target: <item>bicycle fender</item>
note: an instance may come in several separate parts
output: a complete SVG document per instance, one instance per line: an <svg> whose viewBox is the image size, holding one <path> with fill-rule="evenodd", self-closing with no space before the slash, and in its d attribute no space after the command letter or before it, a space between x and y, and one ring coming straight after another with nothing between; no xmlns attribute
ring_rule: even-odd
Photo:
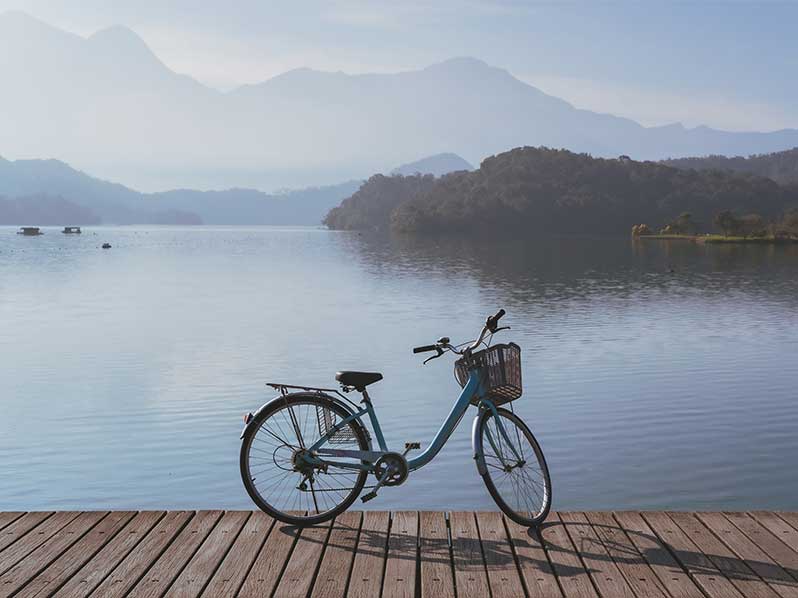
<svg viewBox="0 0 798 598"><path fill-rule="evenodd" d="M335 403L342 408L349 414L354 413L350 405L340 399L330 395L322 393L298 392L282 395L277 395L265 403L253 413L248 413L245 417L245 425L240 436L242 440L255 419L266 409L270 407L274 402L284 400L288 398L301 397L317 397L321 396ZM366 427L366 436L370 450L372 450L371 436Z"/></svg>
<svg viewBox="0 0 798 598"><path fill-rule="evenodd" d="M481 410L474 418L472 426L472 450L478 473L482 476L486 475L487 469L484 458L479 460L477 450L478 436L481 420L489 411L485 410Z"/></svg>

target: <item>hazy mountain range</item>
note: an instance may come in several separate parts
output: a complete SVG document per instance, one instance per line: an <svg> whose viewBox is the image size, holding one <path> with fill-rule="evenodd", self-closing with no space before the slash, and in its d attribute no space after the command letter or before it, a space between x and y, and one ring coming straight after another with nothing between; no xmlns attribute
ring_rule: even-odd
<svg viewBox="0 0 798 598"><path fill-rule="evenodd" d="M293 70L256 85L247 85L224 94L168 69L133 31L118 25L85 38L60 30L18 12L0 14L0 154L31 157L56 156L89 172L142 189L250 187L264 189L301 187L362 178L424 155L453 151L474 165L486 157L520 145L542 145L609 157L627 154L638 160L713 154L732 155L771 152L798 146L798 130L784 130L766 133L725 132L703 127L688 129L679 124L649 128L625 118L582 110L523 82L506 71L472 58L456 58L419 70L388 74L351 75L303 69Z"/></svg>
<svg viewBox="0 0 798 598"><path fill-rule="evenodd" d="M0 224L90 224L105 223L128 224L271 224L318 225L329 210L359 189L362 181L354 180L336 184L268 194L254 189L231 189L219 191L202 191L183 189L152 193L143 193L120 184L98 179L57 160L7 160L0 157ZM470 170L472 166L458 156L450 153L425 158L393 170L439 176L457 170Z"/></svg>

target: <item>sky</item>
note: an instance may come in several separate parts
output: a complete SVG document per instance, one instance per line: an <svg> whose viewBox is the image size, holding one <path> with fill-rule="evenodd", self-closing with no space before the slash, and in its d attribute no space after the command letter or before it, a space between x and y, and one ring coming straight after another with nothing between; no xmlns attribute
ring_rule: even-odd
<svg viewBox="0 0 798 598"><path fill-rule="evenodd" d="M770 130L798 126L798 35L798 1L786 2L561 2L449 0L396 2L340 0L291 2L260 0L232 0L225 2L202 0L0 0L0 11L18 9L58 27L86 36L117 23L134 29L168 67L221 90L262 81L293 68L304 67L352 73L412 70L455 56L473 56L506 69L519 78L579 107L629 117L649 126L680 122L690 127L701 124L731 130Z"/></svg>

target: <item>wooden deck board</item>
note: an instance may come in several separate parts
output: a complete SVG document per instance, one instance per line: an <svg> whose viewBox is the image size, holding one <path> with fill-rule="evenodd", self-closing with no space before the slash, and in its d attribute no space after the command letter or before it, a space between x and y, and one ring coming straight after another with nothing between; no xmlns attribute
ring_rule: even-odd
<svg viewBox="0 0 798 598"><path fill-rule="evenodd" d="M305 528L297 540L293 551L284 571L274 596L276 598L289 598L293 596L306 596L313 585L330 532L330 524L326 523Z"/></svg>
<svg viewBox="0 0 798 598"><path fill-rule="evenodd" d="M747 536L735 526L722 513L697 513L699 520L711 530L737 557L727 556L727 558L743 560L749 569L759 576L777 592L782 598L798 598L798 585L792 577Z"/></svg>
<svg viewBox="0 0 798 598"><path fill-rule="evenodd" d="M271 517L261 512L254 512L250 517L233 545L204 591L202 596L231 596L236 594L242 585L261 547L271 531L274 521Z"/></svg>
<svg viewBox="0 0 798 598"><path fill-rule="evenodd" d="M99 584L94 593L105 598L114 598L125 596L173 541L177 535L190 520L194 516L193 512L175 511L167 514L151 530L103 581Z"/></svg>
<svg viewBox="0 0 798 598"><path fill-rule="evenodd" d="M301 529L279 522L275 522L266 540L259 551L239 592L239 596L244 597L259 598L265 596L271 596L277 585L297 539L301 534Z"/></svg>
<svg viewBox="0 0 798 598"><path fill-rule="evenodd" d="M453 512L450 516L450 528L452 547L452 554L455 572L455 585L458 598L479 598L489 595L489 589L488 579L476 522L475 514L471 512Z"/></svg>
<svg viewBox="0 0 798 598"><path fill-rule="evenodd" d="M678 560L681 566L689 572L691 576L710 598L734 598L742 596L714 564L712 560L700 550L687 534L665 513L645 513L644 517L652 529Z"/></svg>
<svg viewBox="0 0 798 598"><path fill-rule="evenodd" d="M598 596L590 578L564 526L560 520L557 513L552 513L541 527L541 535L543 539L545 550L549 557L553 569L563 592L567 598L594 598Z"/></svg>
<svg viewBox="0 0 798 598"><path fill-rule="evenodd" d="M156 598L164 595L192 558L199 547L205 540L219 521L222 515L221 511L201 511L196 513L141 579L128 595L137 598Z"/></svg>
<svg viewBox="0 0 798 598"><path fill-rule="evenodd" d="M231 547L250 515L250 512L233 511L224 514L199 547L191 559L169 588L169 596L176 598L195 598L200 595Z"/></svg>
<svg viewBox="0 0 798 598"><path fill-rule="evenodd" d="M105 517L78 541L54 560L51 564L29 582L25 586L17 595L21 598L30 598L41 595L50 595L68 580L85 564L131 520L135 513L131 512L112 512Z"/></svg>
<svg viewBox="0 0 798 598"><path fill-rule="evenodd" d="M414 598L416 594L416 581L418 541L418 528L419 524L418 513L414 512L396 512L393 516L388 543L388 549L386 567L382 594L383 598Z"/></svg>
<svg viewBox="0 0 798 598"><path fill-rule="evenodd" d="M421 594L422 598L454 598L455 594L453 573L446 520L443 512L421 512L420 517L420 558Z"/></svg>
<svg viewBox="0 0 798 598"><path fill-rule="evenodd" d="M152 529L165 514L163 511L149 511L137 514L94 558L84 564L55 594L58 598L82 598L88 596L134 548Z"/></svg>
<svg viewBox="0 0 798 598"><path fill-rule="evenodd" d="M560 512L559 516L579 554L596 588L601 596L612 596L616 598L635 598L634 593L617 566L613 561L583 513Z"/></svg>
<svg viewBox="0 0 798 598"><path fill-rule="evenodd" d="M675 559L670 551L659 539L639 513L633 512L616 512L612 515L643 559L648 563L655 575L673 598L703 598L706 596Z"/></svg>
<svg viewBox="0 0 798 598"><path fill-rule="evenodd" d="M466 598L470 596L503 598L798 598L798 514L755 511L749 513L579 512L552 513L540 530L528 530L496 512L347 512L325 525L301 529L278 522L262 512L214 511L90 512L0 512L0 597L55 596L65 598L144 596L229 596L343 598L347 596L374 598Z"/></svg>
<svg viewBox="0 0 798 598"><path fill-rule="evenodd" d="M592 527L595 534L603 545L604 551L612 560L637 598L669 598L666 590L646 561L642 557L624 532L618 525L611 513L601 512L588 512L586 516Z"/></svg>
<svg viewBox="0 0 798 598"><path fill-rule="evenodd" d="M509 519L505 519L511 545L519 566L526 592L530 598L562 598L562 593L543 546L539 531L527 528Z"/></svg>
<svg viewBox="0 0 798 598"><path fill-rule="evenodd" d="M336 518L333 524L323 557L312 592L313 598L344 598L347 588L356 551L358 537L362 519L362 512L344 512Z"/></svg>
<svg viewBox="0 0 798 598"><path fill-rule="evenodd" d="M374 598L380 596L384 570L390 517L388 512L369 511L365 513L361 529L354 562L350 578L347 596L351 598Z"/></svg>
<svg viewBox="0 0 798 598"><path fill-rule="evenodd" d="M477 524L490 587L493 598L512 598L524 595L524 589L504 522L502 514L498 512L483 512L477 514Z"/></svg>

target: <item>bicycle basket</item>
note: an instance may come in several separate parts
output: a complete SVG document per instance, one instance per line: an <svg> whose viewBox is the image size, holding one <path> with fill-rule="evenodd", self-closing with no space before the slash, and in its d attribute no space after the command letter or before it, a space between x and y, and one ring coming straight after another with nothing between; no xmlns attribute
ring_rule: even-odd
<svg viewBox="0 0 798 598"><path fill-rule="evenodd" d="M486 349L473 353L469 361L464 358L458 359L455 363L455 376L461 387L465 387L469 377L469 370L477 368L482 370L483 386L487 397L497 405L503 404L519 398L522 393L520 347L514 343L494 345Z"/></svg>
<svg viewBox="0 0 798 598"><path fill-rule="evenodd" d="M316 407L319 432L321 436L327 436L334 427L343 420L337 414L328 408L317 405ZM359 442L351 425L346 425L335 432L328 439L329 444L339 444L355 443Z"/></svg>

